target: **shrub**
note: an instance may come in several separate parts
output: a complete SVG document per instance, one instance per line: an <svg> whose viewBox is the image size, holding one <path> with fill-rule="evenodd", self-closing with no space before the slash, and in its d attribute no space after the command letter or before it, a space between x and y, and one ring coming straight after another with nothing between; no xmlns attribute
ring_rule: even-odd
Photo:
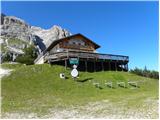
<svg viewBox="0 0 160 120"><path fill-rule="evenodd" d="M35 60L37 56L35 47L34 46L30 46L30 47L24 49L24 53L26 54L22 55L21 55L16 58L16 62L18 62L29 65L34 64L34 60Z"/></svg>
<svg viewBox="0 0 160 120"><path fill-rule="evenodd" d="M153 70L153 71L147 69L146 65L144 69L141 69L136 67L135 69L131 69L130 72L141 76L152 78L159 79L159 72Z"/></svg>
<svg viewBox="0 0 160 120"><path fill-rule="evenodd" d="M4 56L2 56L2 60L3 62L7 62L12 61L12 59L11 55L7 52L7 54L6 52Z"/></svg>

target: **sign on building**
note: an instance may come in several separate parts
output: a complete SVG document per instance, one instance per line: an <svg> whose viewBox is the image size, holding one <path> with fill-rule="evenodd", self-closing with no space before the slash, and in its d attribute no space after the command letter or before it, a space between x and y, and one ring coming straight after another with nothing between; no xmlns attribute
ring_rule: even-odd
<svg viewBox="0 0 160 120"><path fill-rule="evenodd" d="M79 64L79 59L77 58L70 58L69 60L70 64Z"/></svg>

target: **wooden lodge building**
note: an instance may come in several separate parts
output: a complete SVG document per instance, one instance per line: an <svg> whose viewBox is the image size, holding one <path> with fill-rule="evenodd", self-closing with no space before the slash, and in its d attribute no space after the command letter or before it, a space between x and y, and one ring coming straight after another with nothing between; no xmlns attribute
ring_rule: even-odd
<svg viewBox="0 0 160 120"><path fill-rule="evenodd" d="M106 70L121 71L128 71L128 67L129 57L127 56L119 55L105 54L101 54L96 52L96 49L100 48L100 46L81 34L74 34L76 35L71 35L71 36L56 40L51 43L50 46L45 49L38 57L34 62L36 63L34 64L41 64L45 63L56 64L64 65L66 67L65 68L74 66L70 64L72 62L69 60L73 59L77 59L79 61L78 63L78 67L77 69L81 71L90 71L90 72Z"/></svg>

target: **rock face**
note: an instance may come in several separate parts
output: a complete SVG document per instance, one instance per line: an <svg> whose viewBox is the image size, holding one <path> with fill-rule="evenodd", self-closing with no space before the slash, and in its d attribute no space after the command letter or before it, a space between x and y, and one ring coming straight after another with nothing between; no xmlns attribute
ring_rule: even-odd
<svg viewBox="0 0 160 120"><path fill-rule="evenodd" d="M0 43L5 49L7 45L7 49L11 48L14 49L20 49L22 50L30 45L34 45L37 49L37 54L39 54L55 40L58 39L66 37L71 35L72 34L68 31L64 29L59 26L54 25L52 28L46 30L39 27L29 25L23 20L14 16L6 16L5 14L1 14L1 30ZM9 43L14 43L14 45L8 44ZM1 51L1 55L2 53L4 51ZM10 52L12 51L11 49ZM19 54L18 52L17 54ZM16 44L17 43L19 44Z"/></svg>
<svg viewBox="0 0 160 120"><path fill-rule="evenodd" d="M54 25L53 27L47 30L43 29L39 27L32 26L31 29L32 33L35 35L36 35L42 39L44 44L45 44L46 47L50 45L54 40L66 37L71 35L71 33L64 29L63 29L59 26Z"/></svg>
<svg viewBox="0 0 160 120"><path fill-rule="evenodd" d="M24 41L32 43L31 42L33 41L34 37L34 35L33 37L30 30L31 26L30 26L22 20L13 16L5 16L3 13L1 16L1 36L12 38L17 38Z"/></svg>
<svg viewBox="0 0 160 120"><path fill-rule="evenodd" d="M40 28L41 27L32 26L28 24L23 20L19 18L12 16L7 16L3 14L1 14L1 36L12 38L17 38L24 41L29 43L31 44L32 42L37 44L41 42L44 43L45 47L46 47L52 42L57 39L58 39L69 36L72 34L70 32L64 29L59 26L54 25L53 27L47 30Z"/></svg>

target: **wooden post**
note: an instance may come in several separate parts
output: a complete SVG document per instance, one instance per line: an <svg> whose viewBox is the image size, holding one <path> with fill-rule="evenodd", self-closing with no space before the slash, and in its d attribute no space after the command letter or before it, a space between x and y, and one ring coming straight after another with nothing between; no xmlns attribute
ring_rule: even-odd
<svg viewBox="0 0 160 120"><path fill-rule="evenodd" d="M69 54L67 49L67 58L69 58Z"/></svg>
<svg viewBox="0 0 160 120"><path fill-rule="evenodd" d="M109 72L111 69L111 64L109 60L108 64L109 62Z"/></svg>
<svg viewBox="0 0 160 120"><path fill-rule="evenodd" d="M87 73L87 60L85 60L85 70Z"/></svg>
<svg viewBox="0 0 160 120"><path fill-rule="evenodd" d="M121 64L122 72L123 70L123 66L125 65Z"/></svg>
<svg viewBox="0 0 160 120"><path fill-rule="evenodd" d="M96 68L95 59L94 62L94 72L96 72Z"/></svg>
<svg viewBox="0 0 160 120"><path fill-rule="evenodd" d="M101 63L102 67L102 71L104 71L104 67L103 60Z"/></svg>
<svg viewBox="0 0 160 120"><path fill-rule="evenodd" d="M117 62L113 62L115 63L115 69L117 72Z"/></svg>
<svg viewBox="0 0 160 120"><path fill-rule="evenodd" d="M67 68L67 59L65 59L65 71Z"/></svg>
<svg viewBox="0 0 160 120"><path fill-rule="evenodd" d="M127 72L128 70L128 62L127 64Z"/></svg>
<svg viewBox="0 0 160 120"><path fill-rule="evenodd" d="M124 70L126 70L126 65L124 65Z"/></svg>
<svg viewBox="0 0 160 120"><path fill-rule="evenodd" d="M48 63L51 68L51 63L49 58L48 60Z"/></svg>

